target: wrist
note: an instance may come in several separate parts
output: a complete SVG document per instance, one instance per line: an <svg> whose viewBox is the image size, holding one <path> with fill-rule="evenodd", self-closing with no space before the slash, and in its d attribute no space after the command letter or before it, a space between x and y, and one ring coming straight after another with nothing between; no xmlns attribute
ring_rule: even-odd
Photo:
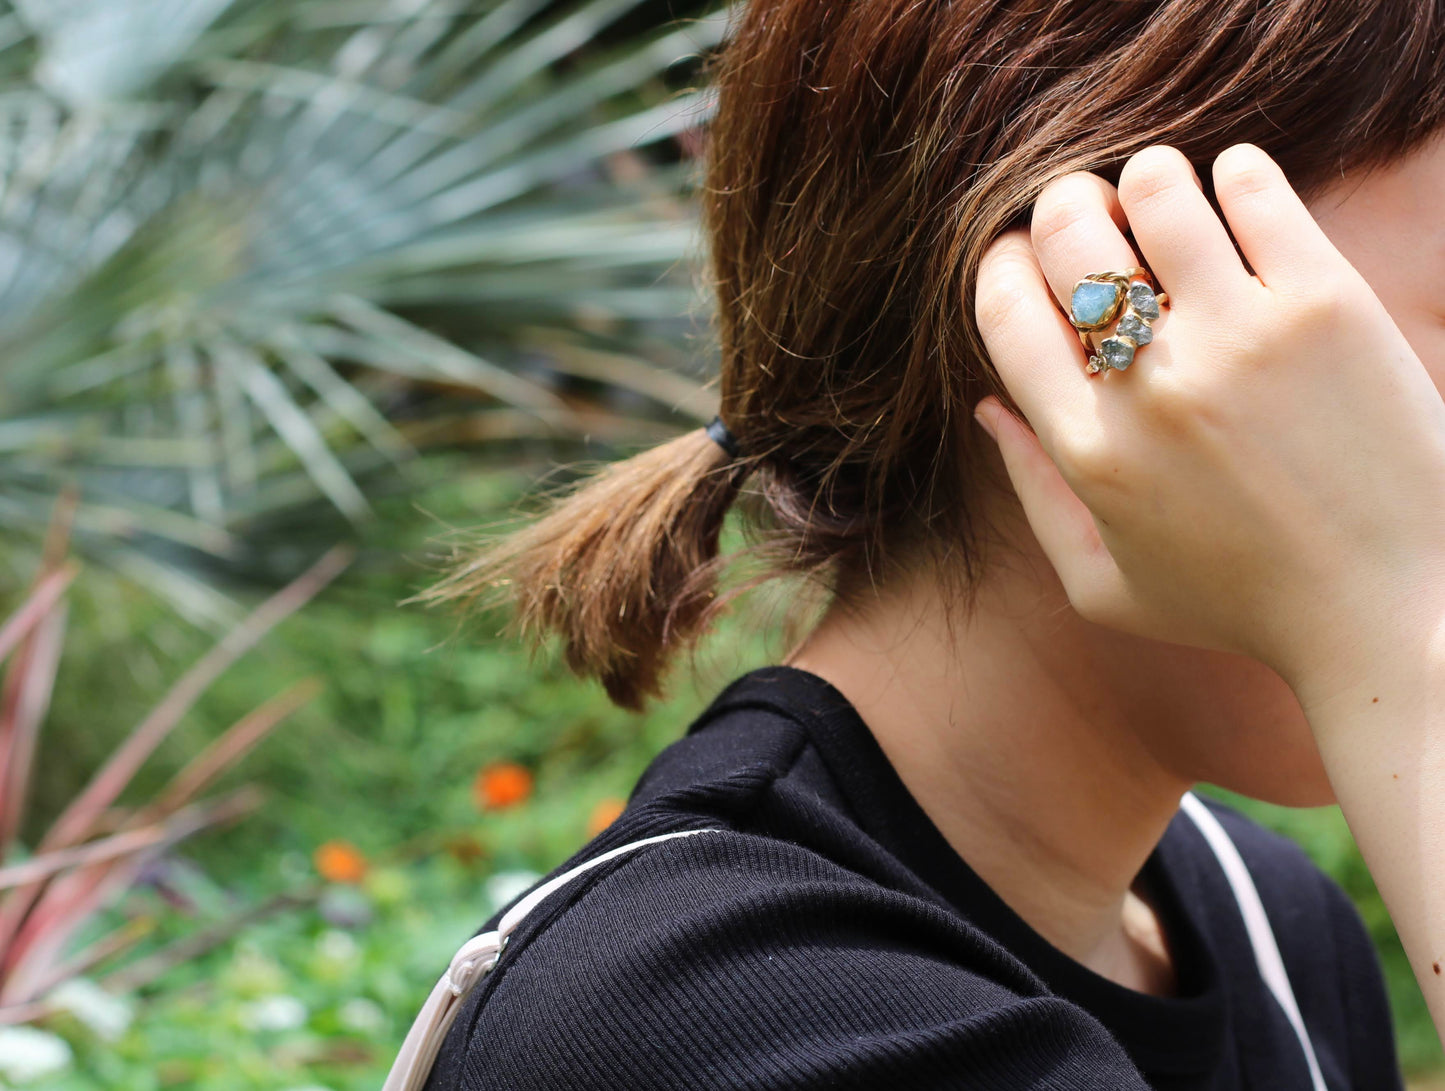
<svg viewBox="0 0 1445 1091"><path fill-rule="evenodd" d="M1318 738L1337 718L1349 721L1365 710L1394 709L1426 699L1427 695L1445 693L1445 603L1435 599L1418 599L1405 608L1392 612L1376 626L1347 628L1335 652L1300 665L1285 675Z"/></svg>

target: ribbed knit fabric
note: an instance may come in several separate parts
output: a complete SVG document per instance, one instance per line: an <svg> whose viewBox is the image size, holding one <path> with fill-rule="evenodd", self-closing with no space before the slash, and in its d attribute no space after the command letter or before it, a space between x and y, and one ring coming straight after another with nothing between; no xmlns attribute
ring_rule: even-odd
<svg viewBox="0 0 1445 1091"><path fill-rule="evenodd" d="M578 878L529 917L458 1016L426 1086L429 1091L673 1091L677 1089L1063 1089L1291 1091L1310 1087L1305 1060L1289 1023L1259 977L1240 913L1216 858L1187 816L1177 815L1142 871L1174 954L1180 995L1161 999L1120 986L1062 954L1012 911L953 850L904 787L858 714L834 687L807 672L772 666L738 679L643 775L623 816L557 872L613 847L668 830L721 826L726 831L647 846ZM1257 883L1329 1088L1386 1091L1402 1088L1383 979L1361 920L1345 894L1292 843L1209 799Z"/></svg>

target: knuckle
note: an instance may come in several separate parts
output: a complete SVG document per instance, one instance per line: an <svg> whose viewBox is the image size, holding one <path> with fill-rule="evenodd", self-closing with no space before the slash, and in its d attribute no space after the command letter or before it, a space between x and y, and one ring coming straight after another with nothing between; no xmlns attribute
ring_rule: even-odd
<svg viewBox="0 0 1445 1091"><path fill-rule="evenodd" d="M1064 584L1069 603L1075 613L1087 621L1101 623L1100 611L1102 606L1088 581L1077 581Z"/></svg>
<svg viewBox="0 0 1445 1091"><path fill-rule="evenodd" d="M1137 206L1152 204L1166 198L1182 184L1194 185L1192 178L1193 168L1181 152L1170 146L1154 145L1135 153L1126 163L1121 172L1119 185L1120 203Z"/></svg>
<svg viewBox="0 0 1445 1091"><path fill-rule="evenodd" d="M1361 302L1369 297L1367 287L1349 276L1334 272L1318 272L1306 280L1294 282L1283 279L1274 286L1274 294L1289 307L1298 321L1308 327L1324 331L1347 328L1358 319Z"/></svg>
<svg viewBox="0 0 1445 1091"><path fill-rule="evenodd" d="M1032 241L1037 248L1042 248L1078 229L1098 212L1072 180L1073 176L1066 176L1049 184L1036 202L1031 222Z"/></svg>
<svg viewBox="0 0 1445 1091"><path fill-rule="evenodd" d="M1054 456L1059 473L1076 492L1087 492L1113 478L1113 467L1118 466L1118 455L1102 435L1088 433L1072 433L1058 439L1058 449Z"/></svg>
<svg viewBox="0 0 1445 1091"><path fill-rule="evenodd" d="M1079 578L1064 587L1070 603L1076 613L1086 621L1109 627L1119 626L1123 615L1120 601L1099 579Z"/></svg>
<svg viewBox="0 0 1445 1091"><path fill-rule="evenodd" d="M1199 389L1196 381L1186 382L1169 371L1156 371L1150 375L1150 381L1144 389L1144 393L1148 415L1158 425L1162 425L1172 434L1193 423L1206 411L1208 403L1207 393Z"/></svg>
<svg viewBox="0 0 1445 1091"><path fill-rule="evenodd" d="M1033 279L1027 258L1013 246L994 251L981 267L975 288L974 313L980 333L987 339L991 339L1016 325L1030 285Z"/></svg>
<svg viewBox="0 0 1445 1091"><path fill-rule="evenodd" d="M1085 587L1067 589L1069 602L1075 613L1084 620L1097 625L1108 627L1109 618L1107 604L1101 602L1086 585Z"/></svg>
<svg viewBox="0 0 1445 1091"><path fill-rule="evenodd" d="M1218 174L1216 178L1216 193L1221 193L1236 200L1246 200L1266 195L1272 190L1274 181L1265 170L1255 166L1244 166L1225 173Z"/></svg>
<svg viewBox="0 0 1445 1091"><path fill-rule="evenodd" d="M1328 316L1351 316L1357 313L1363 304L1376 298L1368 283L1351 268L1321 273L1317 271L1310 289L1314 310Z"/></svg>
<svg viewBox="0 0 1445 1091"><path fill-rule="evenodd" d="M1232 367L1202 376L1198 374L1182 377L1166 374L1155 374L1145 390L1141 408L1153 437L1170 443L1191 446L1205 441L1205 437L1218 437L1229 433L1230 398L1237 397L1237 392L1228 388L1230 383L1240 378L1238 367Z"/></svg>
<svg viewBox="0 0 1445 1091"><path fill-rule="evenodd" d="M1216 193L1237 199L1247 199L1268 193L1276 188L1280 180L1278 170L1254 145L1241 144L1232 146L1219 154L1214 161L1213 170Z"/></svg>

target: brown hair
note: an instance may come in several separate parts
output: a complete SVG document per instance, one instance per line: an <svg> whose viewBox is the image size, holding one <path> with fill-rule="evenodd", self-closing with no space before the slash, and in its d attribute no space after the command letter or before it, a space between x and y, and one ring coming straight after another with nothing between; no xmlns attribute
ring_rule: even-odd
<svg viewBox="0 0 1445 1091"><path fill-rule="evenodd" d="M561 634L573 669L600 678L615 703L634 708L657 689L668 651L696 636L717 603L718 533L745 477L759 503L752 522L771 529L778 570L825 571L840 594L854 577L878 578L920 543L971 587L980 568L979 530L969 501L979 481L976 430L960 427L977 401L991 391L1013 406L988 361L973 315L974 280L984 249L1003 229L1026 223L1036 195L1050 179L1081 169L1115 180L1126 158L1149 144L1173 144L1192 161L1207 189L1213 157L1233 142L1253 142L1271 153L1306 199L1351 170L1383 164L1409 151L1445 122L1445 6L1437 0L857 0L750 0L705 71L719 98L705 141L702 213L719 338L721 414L742 447L735 462L700 429L607 469L536 523L461 564L426 597L468 601L495 587L509 590L524 626Z"/></svg>

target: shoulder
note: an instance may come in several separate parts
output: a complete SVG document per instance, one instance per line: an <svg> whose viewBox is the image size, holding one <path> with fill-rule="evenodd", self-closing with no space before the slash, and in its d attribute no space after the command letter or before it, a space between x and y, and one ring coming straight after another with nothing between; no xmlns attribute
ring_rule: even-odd
<svg viewBox="0 0 1445 1091"><path fill-rule="evenodd" d="M1055 1088L1104 1085L1128 1089L1146 1086L1100 1024L1077 1007L1053 996L990 941L932 903L881 887L798 845L754 834L724 829L643 847L610 864L516 935L489 980L485 996L467 1012L457 1088L568 1088L875 1087L879 1086Z"/></svg>
<svg viewBox="0 0 1445 1091"><path fill-rule="evenodd" d="M1352 898L1293 838L1259 824L1236 808L1201 793L1200 797L1238 849L1265 909L1304 1020L1314 1040L1339 1055L1340 1066L1351 1072L1353 1086L1401 1087L1394 1045L1394 1025L1384 979L1374 942ZM1348 835L1339 812L1325 812L1318 821L1340 823L1342 838ZM1220 916L1236 928L1237 910L1228 905ZM1217 875L1219 866L1213 859L1201 862L1210 875Z"/></svg>
<svg viewBox="0 0 1445 1091"><path fill-rule="evenodd" d="M1261 824L1235 807L1213 797L1196 795L1217 820L1237 849L1248 870L1277 934L1304 930L1310 933L1347 931L1362 936L1366 934L1362 920L1347 892L1291 837Z"/></svg>
<svg viewBox="0 0 1445 1091"><path fill-rule="evenodd" d="M760 791L788 773L808 743L808 734L788 700L788 672L761 670L750 672L724 689L688 728L685 735L667 746L651 761L637 783L632 798L633 805L685 793L695 798L700 793L726 792L743 796Z"/></svg>

